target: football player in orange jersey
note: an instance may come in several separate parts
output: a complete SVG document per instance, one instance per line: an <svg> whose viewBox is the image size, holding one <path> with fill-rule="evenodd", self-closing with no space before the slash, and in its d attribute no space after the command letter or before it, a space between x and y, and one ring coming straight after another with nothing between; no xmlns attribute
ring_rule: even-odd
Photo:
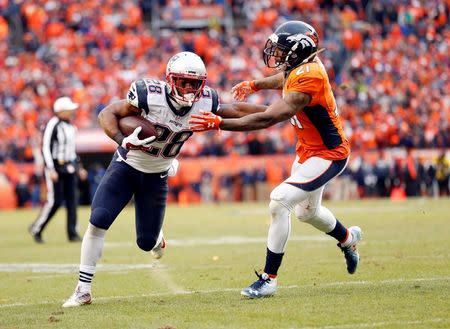
<svg viewBox="0 0 450 329"><path fill-rule="evenodd" d="M231 105L225 105L215 114L192 115L190 122L193 131L203 131L217 129L236 131L246 131L266 128L283 121L290 120L298 136L296 151L297 155L291 170L291 176L274 189L270 196L270 209L271 223L268 234L266 261L264 272L258 275L258 280L241 291L242 295L252 298L259 298L273 295L277 288L277 273L282 261L290 231L290 215L293 210L298 219L309 224L335 238L346 259L347 271L351 274L355 273L359 260L359 256L356 246L361 238L361 229L356 226L346 228L328 209L321 205L322 194L326 183L341 173L346 167L350 151L348 141L343 131L336 104L325 68L318 57L318 35L313 27L301 21L291 21L283 24L268 38L264 51L264 61L267 67L277 68L281 72L273 76L253 81L245 81L233 87L232 92L236 100L244 100L248 95L261 89L283 89L283 97L262 111L256 105L253 113L237 118L230 118L229 108L245 106L248 114L248 103L236 103Z"/></svg>

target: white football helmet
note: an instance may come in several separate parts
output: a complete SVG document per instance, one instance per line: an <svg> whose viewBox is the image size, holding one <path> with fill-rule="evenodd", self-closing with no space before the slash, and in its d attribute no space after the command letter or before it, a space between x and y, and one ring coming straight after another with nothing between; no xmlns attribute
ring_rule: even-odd
<svg viewBox="0 0 450 329"><path fill-rule="evenodd" d="M166 72L166 79L168 83L170 94L176 102L182 106L192 106L192 104L200 99L206 80L207 74L205 66L201 58L197 55L191 52L180 52L170 58L167 65Z"/></svg>

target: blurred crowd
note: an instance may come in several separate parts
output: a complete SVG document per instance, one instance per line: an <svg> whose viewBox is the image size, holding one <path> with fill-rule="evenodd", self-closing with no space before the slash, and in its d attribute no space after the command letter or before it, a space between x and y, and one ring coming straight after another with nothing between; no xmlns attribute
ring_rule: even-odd
<svg viewBox="0 0 450 329"><path fill-rule="evenodd" d="M450 56L449 2L444 0L401 0L397 1L339 0L267 0L255 1L233 0L216 1L184 0L88 0L81 2L73 0L0 0L0 146L0 164L9 159L18 162L33 162L40 143L40 129L52 114L52 103L58 96L68 95L81 104L75 123L80 130L97 126L96 114L109 103L124 97L131 82L140 77L164 78L166 62L177 51L194 51L204 59L208 70L208 84L218 90L222 103L232 102L230 90L235 83L276 73L264 67L261 55L262 49L273 28L286 20L299 19L309 22L319 31L320 46L326 48L321 57L330 76L341 116L353 150L359 152L389 147L446 148L450 147ZM219 156L233 154L252 155L294 153L295 137L293 129L286 123L270 128L269 132L202 134L194 136L183 149L182 157L194 157L208 155ZM234 20L233 30L225 30L218 20L211 20L206 28L150 30L150 21L159 15L164 19L175 17L182 7L224 5ZM249 102L268 104L281 95L277 92L259 92L250 97Z"/></svg>
<svg viewBox="0 0 450 329"><path fill-rule="evenodd" d="M343 200L363 198L386 197L395 200L401 200L407 197L449 197L450 162L447 160L445 152L440 152L432 162L420 155L413 155L410 150L403 154L395 154L382 151L370 158L361 153L354 154L353 160L341 175L331 182L325 191L324 198L334 200ZM289 175L291 159L289 155L285 161L279 162L275 158L262 161L245 158L252 165L244 165L238 170L217 172L217 165L205 166L201 171L201 175L193 177L186 163L182 163L181 172L177 175L169 178L169 202L176 202L181 205L194 203L266 201L269 197L270 191ZM19 174L19 179L15 188L17 207L37 206L41 204L45 192L43 177L36 173L29 178L24 174ZM78 201L80 205L89 205L92 201L94 194L105 171L105 167L100 163L94 163L86 168L81 167L79 171L78 190Z"/></svg>

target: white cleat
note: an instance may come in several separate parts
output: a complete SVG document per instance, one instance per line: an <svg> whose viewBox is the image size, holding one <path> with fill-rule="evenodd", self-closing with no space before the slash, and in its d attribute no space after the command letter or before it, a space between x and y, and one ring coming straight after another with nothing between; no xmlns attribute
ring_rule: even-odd
<svg viewBox="0 0 450 329"><path fill-rule="evenodd" d="M164 238L162 238L161 242L157 245L151 250L151 253L155 259L159 259L164 255L166 246L166 243Z"/></svg>
<svg viewBox="0 0 450 329"><path fill-rule="evenodd" d="M255 273L259 278L252 284L249 287L245 288L241 291L241 295L253 299L273 296L276 292L277 288L277 278L273 279L269 278L268 274L265 273L259 274L255 270Z"/></svg>
<svg viewBox="0 0 450 329"><path fill-rule="evenodd" d="M92 299L91 294L90 292L81 292L78 286L76 290L73 294L73 295L61 306L65 308L70 307L79 307L79 306L91 304Z"/></svg>

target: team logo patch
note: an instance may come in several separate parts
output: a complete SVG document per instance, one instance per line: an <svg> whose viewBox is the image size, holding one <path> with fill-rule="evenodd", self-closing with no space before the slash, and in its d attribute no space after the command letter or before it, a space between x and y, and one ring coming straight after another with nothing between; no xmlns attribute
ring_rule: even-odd
<svg viewBox="0 0 450 329"><path fill-rule="evenodd" d="M128 96L127 96L129 100L133 100L137 97L136 96L130 89L128 92Z"/></svg>

